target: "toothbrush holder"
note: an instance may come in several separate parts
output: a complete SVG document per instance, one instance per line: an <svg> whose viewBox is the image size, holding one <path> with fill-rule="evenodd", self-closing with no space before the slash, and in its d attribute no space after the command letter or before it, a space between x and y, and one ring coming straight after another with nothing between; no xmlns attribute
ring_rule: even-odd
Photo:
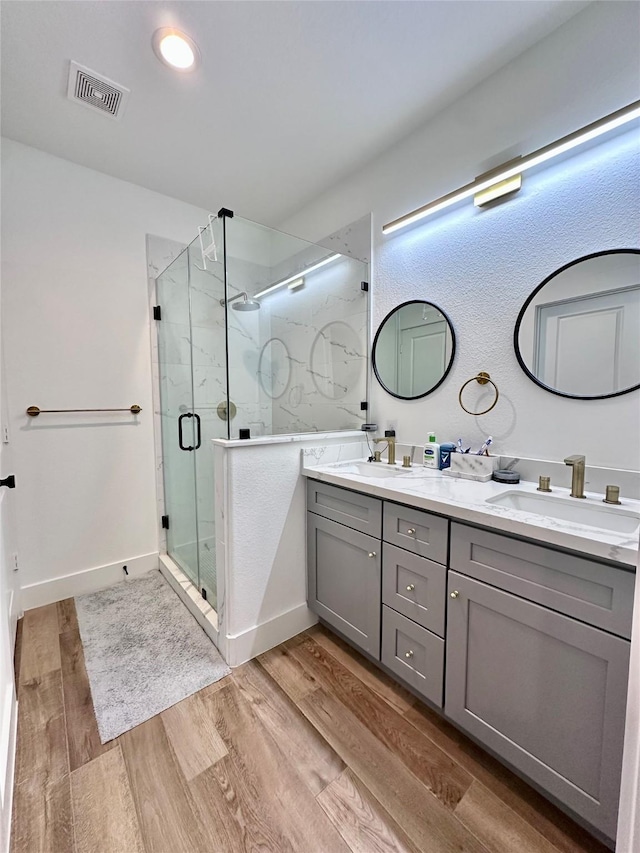
<svg viewBox="0 0 640 853"><path fill-rule="evenodd" d="M451 464L449 468L444 470L442 473L449 476L481 482L488 482L492 477L493 471L499 468L500 456L480 456L472 454L451 453Z"/></svg>

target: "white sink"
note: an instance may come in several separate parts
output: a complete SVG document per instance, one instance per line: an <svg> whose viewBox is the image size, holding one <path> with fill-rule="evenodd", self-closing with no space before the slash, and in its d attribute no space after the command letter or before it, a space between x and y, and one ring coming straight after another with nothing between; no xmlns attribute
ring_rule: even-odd
<svg viewBox="0 0 640 853"><path fill-rule="evenodd" d="M594 503L589 499L564 498L515 490L511 490L494 497L486 499L487 503L548 517L615 532L634 534L640 525L640 514L620 507Z"/></svg>
<svg viewBox="0 0 640 853"><path fill-rule="evenodd" d="M405 476L413 470L412 468L403 468L398 465L391 465L384 463L354 462L349 464L355 469L352 473L356 473L361 476L379 479L384 478L400 476Z"/></svg>

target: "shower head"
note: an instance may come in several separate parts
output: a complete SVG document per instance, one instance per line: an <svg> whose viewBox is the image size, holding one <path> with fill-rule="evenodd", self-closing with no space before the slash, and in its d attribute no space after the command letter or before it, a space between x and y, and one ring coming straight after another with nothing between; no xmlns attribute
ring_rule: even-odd
<svg viewBox="0 0 640 853"><path fill-rule="evenodd" d="M250 298L246 292L240 292L227 301L227 304L231 306L233 310L245 312L259 310L261 306L260 302L254 299ZM219 303L224 306L226 301L222 298ZM238 302L235 300L239 300L243 300ZM231 303L236 303L232 305Z"/></svg>
<svg viewBox="0 0 640 853"><path fill-rule="evenodd" d="M252 311L259 310L261 306L260 302L249 298L245 295L245 298L241 301L236 302L231 306L233 310L238 311Z"/></svg>

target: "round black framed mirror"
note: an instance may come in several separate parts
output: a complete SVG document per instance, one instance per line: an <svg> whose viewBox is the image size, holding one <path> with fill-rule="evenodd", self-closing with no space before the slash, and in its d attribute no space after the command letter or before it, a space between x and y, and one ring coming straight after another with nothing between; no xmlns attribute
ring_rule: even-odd
<svg viewBox="0 0 640 853"><path fill-rule="evenodd" d="M374 338L372 353L373 368L377 379L385 390L394 397L407 400L419 399L434 391L444 380L452 367L456 346L455 332L448 316L434 304L423 300L410 300L396 307L387 315L379 327Z"/></svg>
<svg viewBox="0 0 640 853"><path fill-rule="evenodd" d="M568 398L590 400L614 397L640 389L640 249L616 249L594 253L569 262L544 279L528 297L519 313L514 330L514 347L519 364L532 381L551 393Z"/></svg>

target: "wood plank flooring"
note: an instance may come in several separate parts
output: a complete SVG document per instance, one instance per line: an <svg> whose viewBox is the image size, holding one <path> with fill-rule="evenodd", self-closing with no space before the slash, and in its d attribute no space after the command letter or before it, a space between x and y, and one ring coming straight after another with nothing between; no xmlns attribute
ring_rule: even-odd
<svg viewBox="0 0 640 853"><path fill-rule="evenodd" d="M219 681L109 743L100 744L74 606L72 599L28 612L22 621L17 651L19 695L18 741L11 853L344 853L604 853L607 849L518 778L333 635L318 626L268 652Z"/></svg>

